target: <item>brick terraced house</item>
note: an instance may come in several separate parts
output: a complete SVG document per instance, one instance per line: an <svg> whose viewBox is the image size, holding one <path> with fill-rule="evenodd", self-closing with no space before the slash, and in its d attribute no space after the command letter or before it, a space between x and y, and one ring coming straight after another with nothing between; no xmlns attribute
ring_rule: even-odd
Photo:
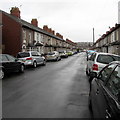
<svg viewBox="0 0 120 120"><path fill-rule="evenodd" d="M110 28L110 30L108 31L99 38L94 44L92 48L93 49L99 52L104 52L111 53L115 54L120 55L120 24L116 24L115 27Z"/></svg>
<svg viewBox="0 0 120 120"><path fill-rule="evenodd" d="M21 51L36 50L40 52L41 53L45 53L56 50L57 51L64 50L68 51L69 50L76 50L76 45L74 42L70 41L69 42L65 40L64 40L62 35L58 33L55 34L55 31L50 28L46 25L43 26L43 29L38 27L38 23L37 19L32 19L30 24L26 21L21 19L19 7L12 7L11 11L10 9L10 14L7 13L1 10L0 11L0 15L2 16L1 25L0 27L2 28L2 46L0 46L2 49L2 53L5 53L10 54L14 56L16 56L17 53Z"/></svg>

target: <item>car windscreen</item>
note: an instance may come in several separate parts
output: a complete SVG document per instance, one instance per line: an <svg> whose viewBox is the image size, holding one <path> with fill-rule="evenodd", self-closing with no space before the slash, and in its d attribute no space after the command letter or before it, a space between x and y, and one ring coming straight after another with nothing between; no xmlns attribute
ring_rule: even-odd
<svg viewBox="0 0 120 120"><path fill-rule="evenodd" d="M21 58L28 57L31 55L27 52L23 52L25 53L18 53L17 58Z"/></svg>
<svg viewBox="0 0 120 120"><path fill-rule="evenodd" d="M8 61L8 57L7 59L6 55L0 55L0 62Z"/></svg>
<svg viewBox="0 0 120 120"><path fill-rule="evenodd" d="M111 62L116 60L110 55L104 55L100 54L99 56L98 54L97 61L97 62L105 64L109 64Z"/></svg>

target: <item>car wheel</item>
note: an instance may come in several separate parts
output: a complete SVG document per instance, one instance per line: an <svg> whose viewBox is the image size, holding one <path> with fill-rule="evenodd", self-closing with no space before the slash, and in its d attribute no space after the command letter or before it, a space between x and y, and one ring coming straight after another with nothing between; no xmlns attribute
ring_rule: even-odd
<svg viewBox="0 0 120 120"><path fill-rule="evenodd" d="M4 71L1 69L0 70L0 79L3 79L5 75Z"/></svg>
<svg viewBox="0 0 120 120"><path fill-rule="evenodd" d="M86 74L88 77L88 72L86 68Z"/></svg>
<svg viewBox="0 0 120 120"><path fill-rule="evenodd" d="M60 60L58 56L56 61L59 61Z"/></svg>
<svg viewBox="0 0 120 120"><path fill-rule="evenodd" d="M43 63L44 67L46 65L46 61L44 59Z"/></svg>
<svg viewBox="0 0 120 120"><path fill-rule="evenodd" d="M58 59L61 60L61 57Z"/></svg>
<svg viewBox="0 0 120 120"><path fill-rule="evenodd" d="M23 73L24 71L24 66L23 63L20 67L20 68L19 72Z"/></svg>
<svg viewBox="0 0 120 120"><path fill-rule="evenodd" d="M91 111L92 111L92 105L90 96L89 94L88 102L88 106Z"/></svg>
<svg viewBox="0 0 120 120"><path fill-rule="evenodd" d="M89 83L91 83L93 79L93 77L89 75Z"/></svg>
<svg viewBox="0 0 120 120"><path fill-rule="evenodd" d="M89 71L87 67L86 70L86 75L89 76Z"/></svg>
<svg viewBox="0 0 120 120"><path fill-rule="evenodd" d="M33 63L33 67L36 68L37 66L37 62L35 60Z"/></svg>

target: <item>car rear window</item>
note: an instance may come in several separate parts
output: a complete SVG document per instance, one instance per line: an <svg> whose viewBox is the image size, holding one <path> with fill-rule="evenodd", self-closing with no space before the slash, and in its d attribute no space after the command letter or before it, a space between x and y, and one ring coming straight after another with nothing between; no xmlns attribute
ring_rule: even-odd
<svg viewBox="0 0 120 120"><path fill-rule="evenodd" d="M31 55L27 52L23 52L25 53L18 53L17 58L21 58L28 57Z"/></svg>
<svg viewBox="0 0 120 120"><path fill-rule="evenodd" d="M109 64L111 62L116 60L110 55L104 55L100 54L102 55L98 55L97 60L97 62L105 64Z"/></svg>

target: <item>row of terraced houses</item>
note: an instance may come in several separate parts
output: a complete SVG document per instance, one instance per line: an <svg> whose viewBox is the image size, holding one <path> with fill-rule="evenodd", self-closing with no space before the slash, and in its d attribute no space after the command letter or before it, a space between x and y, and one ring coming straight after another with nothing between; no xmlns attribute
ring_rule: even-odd
<svg viewBox="0 0 120 120"><path fill-rule="evenodd" d="M73 51L77 51L77 44L68 39L64 40L62 35L58 33L57 33L46 25L43 26L43 28L38 27L38 23L37 19L32 19L30 24L26 21L22 20L20 15L20 11L18 7L12 7L10 11L10 14L0 10L0 16L2 16L2 19L0 20L2 31L2 43L0 47L2 48L2 53L6 53L16 56L17 53L21 51L34 50L36 50L41 53L45 53L53 51L59 51L64 50L69 51L69 50Z"/></svg>
<svg viewBox="0 0 120 120"><path fill-rule="evenodd" d="M120 55L120 24L115 24L115 27L109 28L111 29L104 34L96 41L92 47L92 49L93 49L99 52L104 52L111 53L115 54Z"/></svg>

